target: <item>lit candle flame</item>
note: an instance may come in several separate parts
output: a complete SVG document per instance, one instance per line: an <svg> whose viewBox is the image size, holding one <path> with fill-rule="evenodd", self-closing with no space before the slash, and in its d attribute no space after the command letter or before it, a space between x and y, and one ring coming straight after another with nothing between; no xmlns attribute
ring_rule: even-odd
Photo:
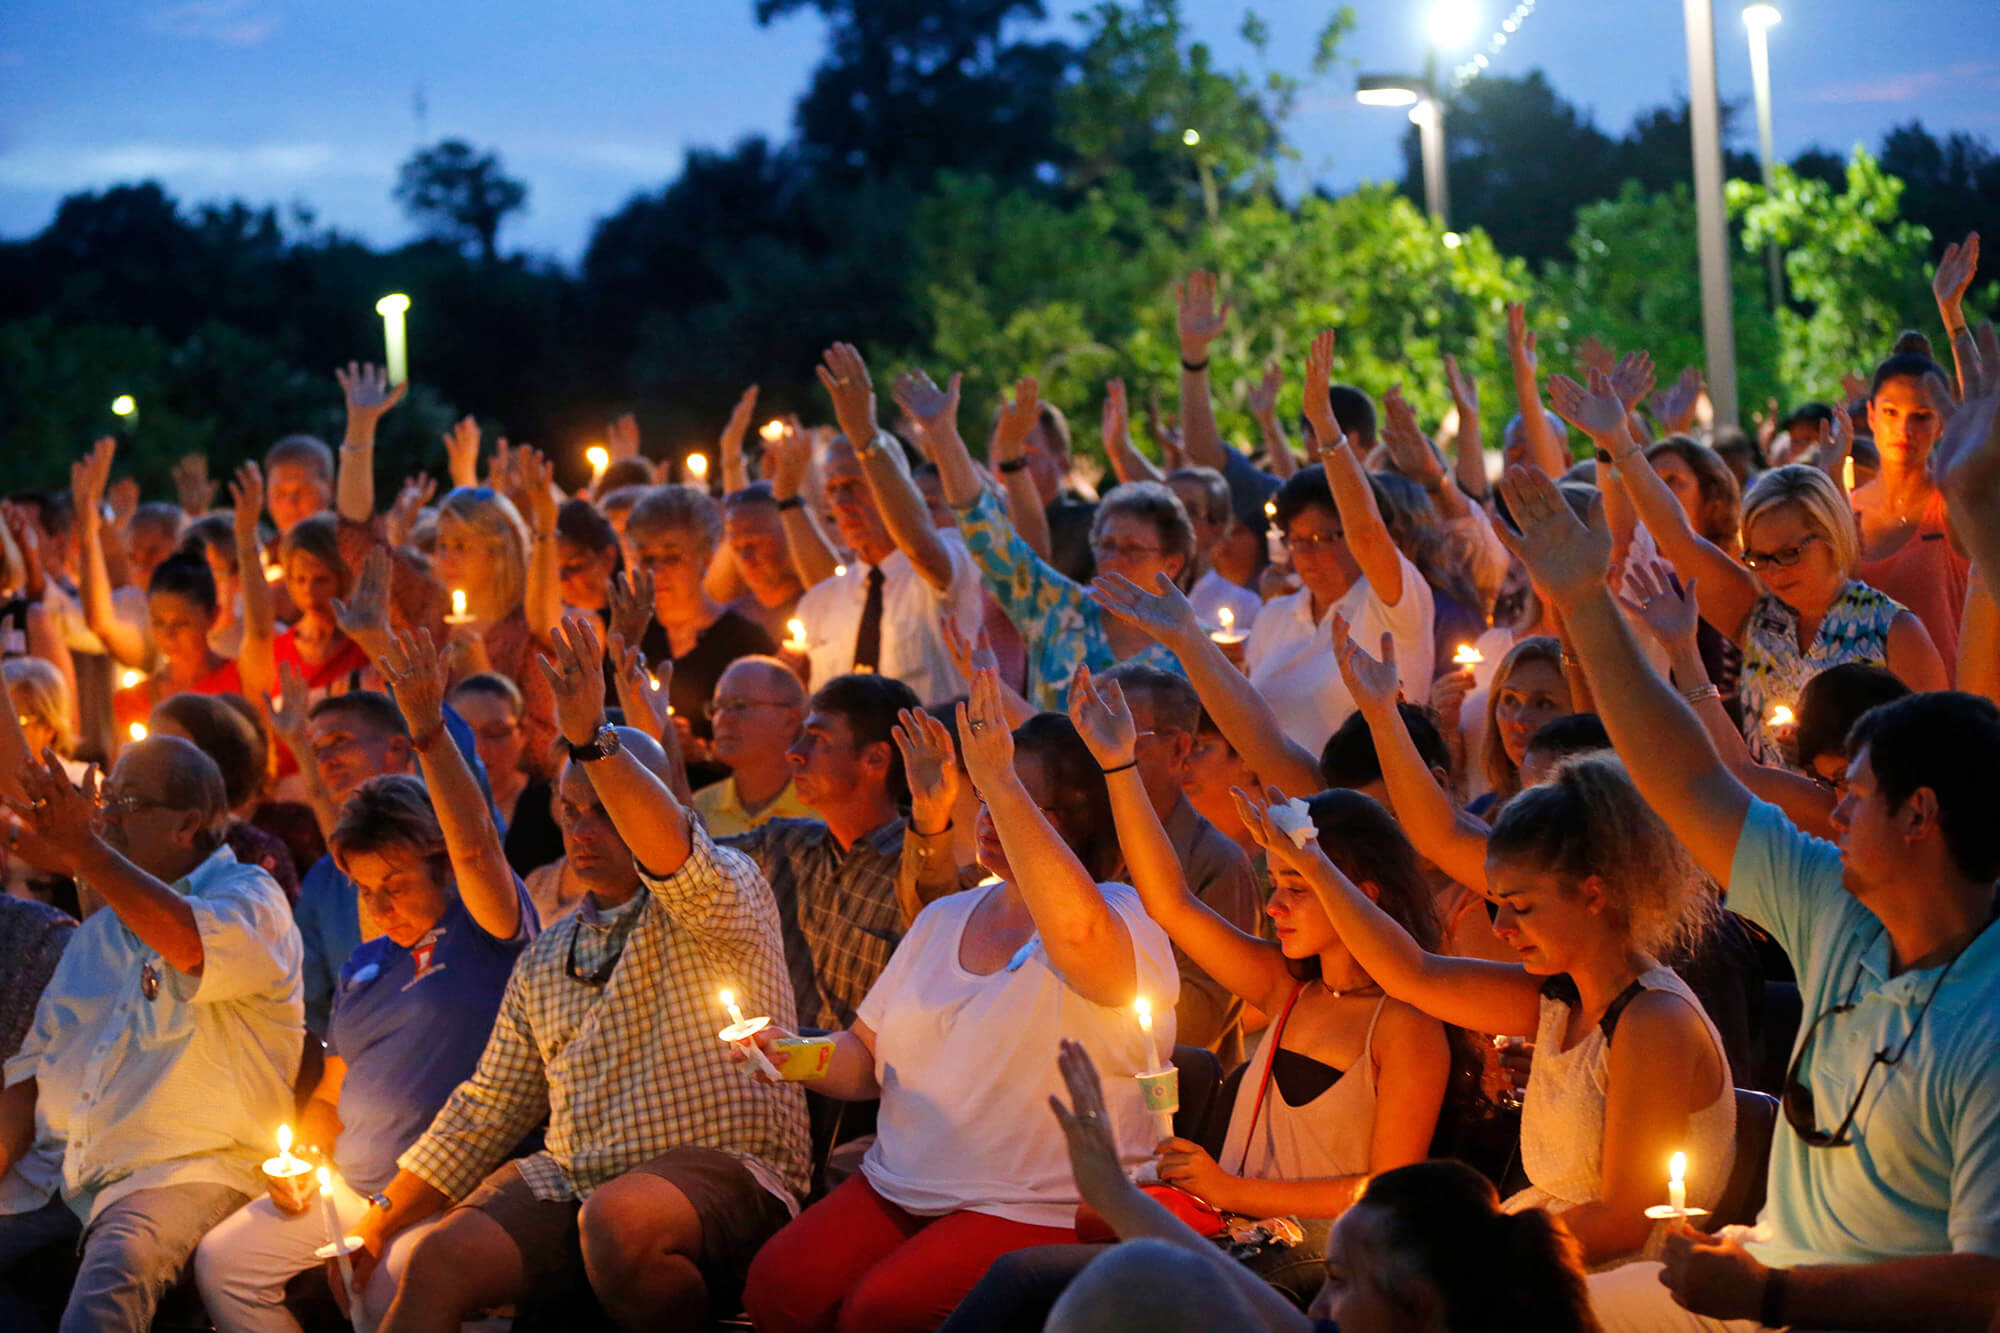
<svg viewBox="0 0 2000 1333"><path fill-rule="evenodd" d="M1669 1174L1670 1182L1684 1184L1686 1168L1686 1153L1677 1151L1670 1157Z"/></svg>
<svg viewBox="0 0 2000 1333"><path fill-rule="evenodd" d="M1850 492L1855 488L1855 468L1854 459L1850 456L1843 459L1842 474L1843 488Z"/></svg>
<svg viewBox="0 0 2000 1333"><path fill-rule="evenodd" d="M847 571L847 566L844 564L837 564L835 572L836 577L844 577Z"/></svg>
<svg viewBox="0 0 2000 1333"><path fill-rule="evenodd" d="M1144 996L1135 999L1134 1006L1142 1032L1150 1034L1152 1027L1152 1013L1149 1002Z"/></svg>
<svg viewBox="0 0 2000 1333"><path fill-rule="evenodd" d="M775 441L783 436L787 432L784 423L777 419L773 419L760 428L759 434L766 442Z"/></svg>
<svg viewBox="0 0 2000 1333"><path fill-rule="evenodd" d="M323 1191L330 1190L331 1184L331 1173L328 1167L320 1166L315 1173L319 1186Z"/></svg>
<svg viewBox="0 0 2000 1333"><path fill-rule="evenodd" d="M144 679L143 674L136 670L126 670L121 677L122 688L130 689L139 685Z"/></svg>
<svg viewBox="0 0 2000 1333"><path fill-rule="evenodd" d="M130 725L128 732L131 740L137 742L145 740L148 734L147 727L143 723L135 722Z"/></svg>
<svg viewBox="0 0 2000 1333"><path fill-rule="evenodd" d="M1274 501L1267 501L1264 506L1264 511L1268 519L1275 520L1276 514L1276 507Z"/></svg>
<svg viewBox="0 0 2000 1333"><path fill-rule="evenodd" d="M457 616L465 616L467 612L467 595L464 589L454 589L451 594L452 602L452 615Z"/></svg>
<svg viewBox="0 0 2000 1333"><path fill-rule="evenodd" d="M592 445L585 450L586 458L592 469L592 482L599 480L608 466L609 460L608 448L598 445Z"/></svg>
<svg viewBox="0 0 2000 1333"><path fill-rule="evenodd" d="M274 562L264 566L264 573L267 583L276 583L284 578L284 570L280 563Z"/></svg>
<svg viewBox="0 0 2000 1333"><path fill-rule="evenodd" d="M1669 1207L1677 1216L1686 1214L1686 1192L1685 1181L1686 1157L1683 1152L1676 1152L1671 1157L1669 1167Z"/></svg>
<svg viewBox="0 0 2000 1333"><path fill-rule="evenodd" d="M806 631L805 622L798 618L788 620L787 625L789 636L786 646L795 650L803 650L806 646Z"/></svg>
<svg viewBox="0 0 2000 1333"><path fill-rule="evenodd" d="M661 687L661 683L657 675L649 672L648 678L650 689L654 692L658 692Z"/></svg>
<svg viewBox="0 0 2000 1333"><path fill-rule="evenodd" d="M1456 664L1464 666L1475 665L1483 662L1483 656L1472 644L1460 644L1457 649L1453 659Z"/></svg>
<svg viewBox="0 0 2000 1333"><path fill-rule="evenodd" d="M1234 618L1233 610L1226 605L1218 609L1218 617L1221 629L1226 632L1233 630Z"/></svg>
<svg viewBox="0 0 2000 1333"><path fill-rule="evenodd" d="M1770 726L1777 727L1792 725L1796 719L1793 711L1788 706L1780 704L1773 707L1768 720Z"/></svg>
<svg viewBox="0 0 2000 1333"><path fill-rule="evenodd" d="M288 1167L293 1160L291 1150L293 1142L293 1132L290 1126L286 1124L279 1127L277 1134L277 1141L279 1148L281 1161Z"/></svg>
<svg viewBox="0 0 2000 1333"><path fill-rule="evenodd" d="M720 992L720 1000L729 1013L733 1024L742 1024L745 1020L732 990L725 989Z"/></svg>
<svg viewBox="0 0 2000 1333"><path fill-rule="evenodd" d="M686 460L686 468L690 476L697 481L702 481L706 479L708 471L709 461L705 455L697 452L689 455Z"/></svg>

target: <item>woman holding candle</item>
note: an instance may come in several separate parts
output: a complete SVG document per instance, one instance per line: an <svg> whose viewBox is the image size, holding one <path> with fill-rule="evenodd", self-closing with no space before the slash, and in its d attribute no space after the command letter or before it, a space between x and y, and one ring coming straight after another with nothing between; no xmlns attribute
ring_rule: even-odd
<svg viewBox="0 0 2000 1333"><path fill-rule="evenodd" d="M1471 804L1470 812L1483 816L1519 791L1522 785L1521 765L1532 737L1542 725L1573 712L1570 685L1563 667L1560 641L1552 636L1536 635L1517 641L1498 662L1486 692L1480 762L1487 792ZM1344 621L1333 634L1336 652L1348 634Z"/></svg>
<svg viewBox="0 0 2000 1333"><path fill-rule="evenodd" d="M1809 677L1841 662L1864 661L1885 665L1916 691L1948 689L1946 668L1922 622L1897 602L1852 577L1860 550L1853 517L1836 482L1814 466L1787 465L1763 474L1745 496L1741 524L1744 549L1740 563L1695 530L1681 505L1631 437L1622 401L1601 374L1592 372L1589 389L1562 375L1549 382L1551 403L1560 414L1591 435L1665 557L1696 598L1703 619L1742 646L1744 658L1740 689L1745 737L1759 763L1784 763L1783 749L1769 719L1775 705L1793 706Z"/></svg>
<svg viewBox="0 0 2000 1333"><path fill-rule="evenodd" d="M421 1134L455 1087L472 1073L489 1035L514 961L537 932L534 909L505 862L499 835L473 773L443 730L444 671L426 633L398 636L382 663L385 675L411 727L424 781L401 775L370 778L347 803L328 842L337 865L350 876L384 934L361 945L343 966L333 1005L325 1072L302 1117L300 1142L322 1147L338 1171L332 1201L340 1227L351 1230L368 1212L370 1196L396 1175L396 1157ZM327 1239L317 1208L288 1218L266 1199L250 1204L208 1234L196 1256L196 1275L208 1311L221 1332L297 1330L282 1302L285 1282L314 1263L313 1251ZM401 1232L363 1290L356 1326L371 1329L393 1294L399 1262L422 1228Z"/></svg>
<svg viewBox="0 0 2000 1333"><path fill-rule="evenodd" d="M1005 726L996 672L984 669L959 715L968 771L984 800L979 822L980 860L997 878L985 888L947 896L921 911L849 1030L839 1034L821 1094L848 1099L881 1098L878 1139L857 1175L771 1240L752 1266L745 1300L758 1329L928 1330L936 1328L998 1255L1028 1246L1073 1240L1077 1198L1060 1135L1043 1131L1045 1104L1060 1084L1047 1055L1062 1035L1080 1039L1113 1078L1112 1123L1129 1165L1143 1161L1154 1137L1132 1076L1162 1064L1171 1051L1178 984L1170 942L1128 886L1102 882L1118 856L1099 767L1067 720L1042 714L1011 734ZM1158 1014L1151 1041L1143 1039L1130 1006L1142 994Z"/></svg>
<svg viewBox="0 0 2000 1333"><path fill-rule="evenodd" d="M1643 1208L1659 1201L1661 1166L1678 1149L1695 1164L1692 1201L1711 1207L1727 1180L1733 1156L1734 1090L1720 1036L1690 989L1657 957L1704 924L1715 908L1679 843L1653 815L1614 759L1586 755L1568 760L1544 784L1526 789L1504 807L1486 843L1486 894L1497 904L1493 932L1519 954L1519 964L1440 956L1421 947L1311 841L1301 848L1274 827L1271 812L1239 791L1242 816L1274 864L1298 873L1317 895L1350 952L1388 992L1443 1020L1478 1030L1536 1033L1536 1051L1522 1114L1522 1161L1531 1185L1508 1200L1510 1210L1542 1205L1561 1215L1595 1265L1638 1252L1650 1239Z"/></svg>

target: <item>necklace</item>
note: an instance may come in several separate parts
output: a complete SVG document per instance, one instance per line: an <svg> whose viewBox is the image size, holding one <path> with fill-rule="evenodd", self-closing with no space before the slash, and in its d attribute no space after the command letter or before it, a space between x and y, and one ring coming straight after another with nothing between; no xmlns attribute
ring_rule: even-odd
<svg viewBox="0 0 2000 1333"><path fill-rule="evenodd" d="M1346 988L1336 988L1322 978L1319 984L1334 998L1381 993L1381 986L1371 980Z"/></svg>

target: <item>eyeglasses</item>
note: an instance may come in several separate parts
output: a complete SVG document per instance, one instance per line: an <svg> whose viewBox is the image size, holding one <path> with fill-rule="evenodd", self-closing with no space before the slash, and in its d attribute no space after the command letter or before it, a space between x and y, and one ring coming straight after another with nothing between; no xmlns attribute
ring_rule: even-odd
<svg viewBox="0 0 2000 1333"><path fill-rule="evenodd" d="M1787 1071L1780 1100L1788 1124L1807 1146L1815 1148L1837 1148L1851 1145L1849 1133L1876 1068L1898 1066L1909 1049L1933 1000L1962 950L1944 968L1911 1023L1907 1036L1892 1055L1886 1048L1876 1051L1839 1126L1831 1132L1818 1128L1812 1091L1800 1078L1805 1058L1820 1025L1833 1016L1853 1011L1864 965L1858 962L1845 1000L1815 1017Z"/></svg>
<svg viewBox="0 0 2000 1333"><path fill-rule="evenodd" d="M718 719L726 714L748 711L759 708L783 709L793 706L787 703L736 698L713 699L702 705L703 716L711 720Z"/></svg>
<svg viewBox="0 0 2000 1333"><path fill-rule="evenodd" d="M101 810L122 815L142 808L168 808L169 803L128 793L111 794L107 792L99 792L96 803Z"/></svg>
<svg viewBox="0 0 2000 1333"><path fill-rule="evenodd" d="M1121 542L1113 540L1101 540L1091 542L1092 553L1101 558L1135 558L1162 554L1163 548L1157 545L1149 545L1133 542Z"/></svg>
<svg viewBox="0 0 2000 1333"><path fill-rule="evenodd" d="M1792 546L1768 552L1744 550L1741 562L1753 571L1768 565L1780 568L1788 568L1797 564L1810 545L1825 539L1818 534L1810 534L1800 542Z"/></svg>
<svg viewBox="0 0 2000 1333"><path fill-rule="evenodd" d="M1291 550L1312 553L1344 544L1344 534L1323 534L1309 533L1294 536L1289 534L1285 538L1286 544Z"/></svg>

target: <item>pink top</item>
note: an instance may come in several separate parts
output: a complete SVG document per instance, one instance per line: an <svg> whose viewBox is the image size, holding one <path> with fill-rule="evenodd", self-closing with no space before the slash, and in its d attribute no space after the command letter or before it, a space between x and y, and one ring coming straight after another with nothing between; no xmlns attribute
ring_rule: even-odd
<svg viewBox="0 0 2000 1333"><path fill-rule="evenodd" d="M1915 529L1901 546L1881 559L1858 561L1852 576L1899 602L1920 619L1944 660L1948 680L1955 681L1960 624L1969 584L1969 561L1953 549L1946 527L1947 504L1942 493L1935 490Z"/></svg>

